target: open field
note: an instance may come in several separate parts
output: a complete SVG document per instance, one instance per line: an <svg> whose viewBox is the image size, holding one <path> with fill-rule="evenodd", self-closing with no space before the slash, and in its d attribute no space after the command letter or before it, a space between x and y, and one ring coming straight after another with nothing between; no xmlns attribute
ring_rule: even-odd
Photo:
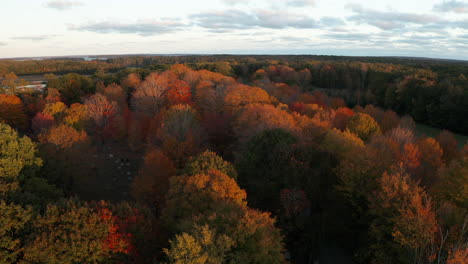
<svg viewBox="0 0 468 264"><path fill-rule="evenodd" d="M420 136L424 136L437 137L438 135L442 130L442 129L437 128L418 123L415 130L416 135ZM455 137L458 141L460 147L463 147L463 145L468 143L468 136L466 135L458 134L454 133Z"/></svg>

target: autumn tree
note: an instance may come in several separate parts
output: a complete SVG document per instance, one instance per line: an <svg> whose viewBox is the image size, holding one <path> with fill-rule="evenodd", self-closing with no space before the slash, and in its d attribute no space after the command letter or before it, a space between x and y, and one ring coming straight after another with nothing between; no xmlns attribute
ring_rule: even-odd
<svg viewBox="0 0 468 264"><path fill-rule="evenodd" d="M437 137L436 139L443 151L443 155L442 160L443 158L444 163L448 164L448 163L459 155L458 146L458 142L452 133L447 130L443 130Z"/></svg>
<svg viewBox="0 0 468 264"><path fill-rule="evenodd" d="M162 125L158 132L159 137L163 143L163 149L168 156L175 161L177 167L182 167L189 156L196 154L201 145L202 139L202 129L199 123L199 119L198 114L195 109L188 105L175 105L170 108L165 115Z"/></svg>
<svg viewBox="0 0 468 264"><path fill-rule="evenodd" d="M47 91L47 95L45 99L46 104L54 103L59 102L61 101L61 97L60 92L56 89L52 88L48 88Z"/></svg>
<svg viewBox="0 0 468 264"><path fill-rule="evenodd" d="M184 233L175 236L174 240L170 240L170 249L164 249L167 255L170 263L177 264L194 264L223 263L227 261L227 254L232 247L234 243L231 238L223 234L219 235L207 225L202 226L196 226L188 233Z"/></svg>
<svg viewBox="0 0 468 264"><path fill-rule="evenodd" d="M206 173L213 169L217 170L235 179L237 178L237 172L232 164L224 160L219 156L215 153L210 151L205 151L197 156L189 159L186 165L184 170L186 174L193 175L197 174Z"/></svg>
<svg viewBox="0 0 468 264"><path fill-rule="evenodd" d="M437 171L443 164L442 157L443 151L438 143L435 139L429 137L418 141L417 145L421 154L420 162L421 164L418 169L417 176L418 176L417 180L420 180L422 185L430 189L440 180L437 177Z"/></svg>
<svg viewBox="0 0 468 264"><path fill-rule="evenodd" d="M233 129L235 134L242 144L253 136L265 130L278 128L293 133L297 131L296 123L293 116L289 114L286 110L266 104L250 104L244 108L244 109L235 121L234 120Z"/></svg>
<svg viewBox="0 0 468 264"><path fill-rule="evenodd" d="M40 113L37 113L31 121L31 127L35 134L39 134L44 130L46 130L50 128L56 124L54 117L52 115Z"/></svg>
<svg viewBox="0 0 468 264"><path fill-rule="evenodd" d="M234 204L240 206L246 206L246 192L239 188L234 179L216 170L212 170L207 173L192 175L183 175L170 178L170 188L167 197L166 206L163 212L163 219L177 230L182 230L184 224L184 220L196 215L203 214L208 215L217 211L220 204ZM190 195L191 199L183 199L186 195Z"/></svg>
<svg viewBox="0 0 468 264"><path fill-rule="evenodd" d="M110 84L104 87L100 90L98 90L98 92L105 96L110 102L115 102L121 111L127 107L127 96L123 88L119 85L115 83Z"/></svg>
<svg viewBox="0 0 468 264"><path fill-rule="evenodd" d="M104 133L106 129L114 130L114 128L108 126L112 126L113 124L112 122L114 118L117 111L117 105L114 101L110 101L103 95L98 93L85 100L85 103L88 116L93 120L96 126L96 132L98 136L101 140L104 140Z"/></svg>
<svg viewBox="0 0 468 264"><path fill-rule="evenodd" d="M3 122L15 128L20 129L25 129L27 125L27 118L25 110L22 102L20 98L14 95L0 94L0 122Z"/></svg>
<svg viewBox="0 0 468 264"><path fill-rule="evenodd" d="M271 99L267 92L262 89L258 87L253 87L245 85L237 85L229 88L229 89L224 99L224 102L226 110L234 112L239 110L248 105L256 103L259 104L271 104Z"/></svg>
<svg viewBox="0 0 468 264"><path fill-rule="evenodd" d="M67 107L64 103L60 102L53 102L55 103L50 103L46 104L44 109L43 109L42 113L48 115L53 116L55 121L57 122L61 122L64 117L65 117L67 109Z"/></svg>
<svg viewBox="0 0 468 264"><path fill-rule="evenodd" d="M74 144L81 143L85 142L88 138L86 132L82 131L78 131L75 129L66 125L59 125L48 130L44 133L41 133L38 137L39 141L43 144L52 144L60 148L68 148L74 145Z"/></svg>
<svg viewBox="0 0 468 264"><path fill-rule="evenodd" d="M14 92L17 85L16 83L18 78L18 77L14 72L10 72L10 73L5 74L5 77L0 84L1 84L2 87L7 87L10 91L11 94L13 94L13 90Z"/></svg>
<svg viewBox="0 0 468 264"><path fill-rule="evenodd" d="M18 189L19 185L19 182L25 179L25 177L30 177L42 164L42 160L37 157L36 154L37 150L35 145L27 136L20 137L16 131L6 124L0 123L0 194L3 194L9 191Z"/></svg>
<svg viewBox="0 0 468 264"><path fill-rule="evenodd" d="M32 217L32 212L30 208L26 209L18 205L6 203L4 200L0 200L0 263L17 263L20 259L22 251L23 251L22 244L24 238L23 234L26 228L27 229Z"/></svg>
<svg viewBox="0 0 468 264"><path fill-rule="evenodd" d="M468 257L468 247L463 247L465 248L460 248L456 250L451 252L447 261L447 264L465 264Z"/></svg>
<svg viewBox="0 0 468 264"><path fill-rule="evenodd" d="M169 83L175 78L174 73L170 72L166 72L161 74L155 73L150 74L140 85L136 87L132 95L132 104L135 110L145 113L145 114L153 116L158 113L165 104L166 97L165 97L167 89L169 88Z"/></svg>
<svg viewBox="0 0 468 264"><path fill-rule="evenodd" d="M50 204L43 214L36 217L33 224L31 237L26 242L24 248L24 260L31 262L37 262L49 264L62 263L99 263L110 259L116 252L115 248L109 247L108 242L109 235L113 232L114 219L110 213L102 214L85 204L72 200L68 200L59 203L58 205Z"/></svg>
<svg viewBox="0 0 468 264"><path fill-rule="evenodd" d="M357 135L353 133L348 130L344 131L341 131L337 129L332 129L327 132L321 144L326 151L331 153L337 157L347 157L354 154L358 152L364 148L364 143Z"/></svg>
<svg viewBox="0 0 468 264"><path fill-rule="evenodd" d="M366 141L373 135L381 133L380 132L380 128L376 121L370 116L367 114L361 113L357 113L357 114L353 116L349 119L349 123L347 125L347 129L356 134L363 140Z"/></svg>
<svg viewBox="0 0 468 264"><path fill-rule="evenodd" d="M370 233L374 244L370 244L372 259L381 263L393 263L399 259L403 260L407 258L412 259L414 263L420 263L428 260L428 247L433 239L437 228L437 223L430 199L426 193L419 187L409 182L408 176L397 174L392 174L384 173L382 177L378 180L378 188L373 196L370 196L370 210L374 217L370 227ZM402 249L407 249L407 253Z"/></svg>
<svg viewBox="0 0 468 264"><path fill-rule="evenodd" d="M89 120L87 105L85 105L78 103L74 103L68 108L66 118L65 116L64 121L67 125L72 126L77 129L84 129L86 121Z"/></svg>
<svg viewBox="0 0 468 264"><path fill-rule="evenodd" d="M192 100L191 89L188 83L184 81L175 79L177 80L170 81L169 85L166 96L167 96L167 100L169 105L184 104L190 104Z"/></svg>
<svg viewBox="0 0 468 264"><path fill-rule="evenodd" d="M166 193L169 187L169 179L176 175L176 170L171 160L159 149L149 149L145 155L143 165L139 173L132 182L131 191L132 189L132 195L137 201L149 204L158 209L159 213L161 208L163 208Z"/></svg>
<svg viewBox="0 0 468 264"><path fill-rule="evenodd" d="M339 129L343 131L347 126L349 120L354 114L354 112L350 109L346 107L340 107L342 108L338 108L335 112L334 126Z"/></svg>
<svg viewBox="0 0 468 264"><path fill-rule="evenodd" d="M134 89L140 85L141 83L141 78L139 74L135 73L131 73L121 82L121 85L125 90Z"/></svg>
<svg viewBox="0 0 468 264"><path fill-rule="evenodd" d="M92 177L95 173L92 168L94 165L93 156L94 150L91 146L86 132L77 130L66 125L59 125L41 133L38 138L41 143L40 148L40 155L44 161L44 166L41 171L41 175L46 178L51 182L60 186L68 192L79 183L88 177ZM82 154L87 152L87 156Z"/></svg>
<svg viewBox="0 0 468 264"><path fill-rule="evenodd" d="M200 263L219 263L215 260L230 261L234 263L286 263L282 254L283 245L279 230L274 227L274 221L269 214L250 209L246 205L246 192L241 190L232 178L215 170L204 174L178 176L172 178L167 199L167 206L163 212L163 219L171 230L179 234L171 243L171 248L166 252L173 263L188 263L183 261L183 257L189 257L188 261L203 261ZM210 233L216 234L213 242L208 241L204 243L200 241L199 227L209 226ZM212 243L219 243L214 253ZM232 247L228 246L231 240ZM210 260L215 262L205 262Z"/></svg>

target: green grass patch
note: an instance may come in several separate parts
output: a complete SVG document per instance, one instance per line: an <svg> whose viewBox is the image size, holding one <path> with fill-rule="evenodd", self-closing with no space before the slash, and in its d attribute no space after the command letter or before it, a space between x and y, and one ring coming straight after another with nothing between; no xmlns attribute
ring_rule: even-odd
<svg viewBox="0 0 468 264"><path fill-rule="evenodd" d="M427 136L435 138L439 135L442 130L442 129L437 128L418 123L417 125L416 123L415 134L418 136ZM454 133L454 135L458 142L460 147L462 147L466 144L468 144L468 136L466 135L458 134Z"/></svg>

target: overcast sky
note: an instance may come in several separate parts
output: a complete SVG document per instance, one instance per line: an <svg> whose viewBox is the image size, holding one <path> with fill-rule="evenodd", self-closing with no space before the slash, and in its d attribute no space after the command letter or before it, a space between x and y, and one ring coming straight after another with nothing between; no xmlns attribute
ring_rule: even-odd
<svg viewBox="0 0 468 264"><path fill-rule="evenodd" d="M276 54L318 54L384 56L417 56L462 59L468 60L468 0L268 0L67 0L2 0L0 4L0 58L34 56L156 53L187 53Z"/></svg>

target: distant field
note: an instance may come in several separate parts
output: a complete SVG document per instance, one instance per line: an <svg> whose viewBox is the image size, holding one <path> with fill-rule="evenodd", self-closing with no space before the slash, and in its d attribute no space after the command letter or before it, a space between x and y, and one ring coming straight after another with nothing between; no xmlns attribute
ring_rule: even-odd
<svg viewBox="0 0 468 264"><path fill-rule="evenodd" d="M26 75L24 76L18 76L18 82L21 79L26 80L28 82L45 82L46 80L43 75ZM0 77L0 82L5 78L1 77Z"/></svg>
<svg viewBox="0 0 468 264"><path fill-rule="evenodd" d="M425 135L428 136L433 137L437 137L438 135L442 130L442 129L437 128L429 126L422 124L417 124L416 127L415 131L416 135L421 136ZM468 137L467 135L455 134L454 132L455 137L458 141L459 142L459 146L463 146L463 145L468 143Z"/></svg>

